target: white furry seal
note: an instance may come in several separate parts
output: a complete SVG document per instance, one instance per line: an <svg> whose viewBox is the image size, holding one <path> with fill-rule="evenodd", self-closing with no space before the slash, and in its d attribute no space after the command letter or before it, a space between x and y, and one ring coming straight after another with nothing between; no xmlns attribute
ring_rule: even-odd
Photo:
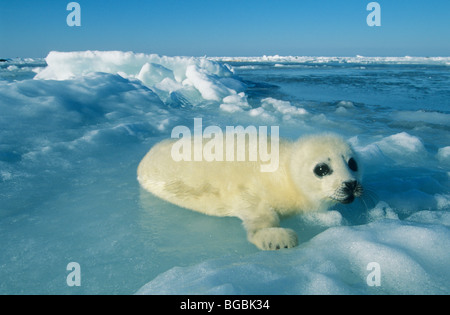
<svg viewBox="0 0 450 315"><path fill-rule="evenodd" d="M203 161L199 162L174 161L171 157L172 140L166 140L154 146L143 159L138 168L138 180L142 187L165 200L185 208L216 216L235 216L241 219L247 232L248 240L261 249L268 250L295 247L298 242L296 234L293 230L279 227L280 216L296 214L302 212L324 210L336 203L351 203L355 197L362 196L361 175L355 154L349 145L339 136L327 134L304 137L295 142L279 141L279 168L273 172L261 172L259 166L260 161L252 162Z"/></svg>

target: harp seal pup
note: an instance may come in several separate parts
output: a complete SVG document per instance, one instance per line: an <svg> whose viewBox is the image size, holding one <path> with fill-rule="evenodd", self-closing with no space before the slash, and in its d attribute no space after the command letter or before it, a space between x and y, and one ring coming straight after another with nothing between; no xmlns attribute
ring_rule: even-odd
<svg viewBox="0 0 450 315"><path fill-rule="evenodd" d="M363 194L361 182L361 172L355 153L347 142L335 134L323 134L303 137L295 141L279 140L279 168L273 172L260 172L260 162L194 161L174 161L171 156L171 150L174 140L165 140L155 145L140 162L137 172L140 185L146 190L163 199L179 206L209 215L220 216L234 216L241 219L246 230L248 240L262 250L271 250L295 247L298 243L297 235L293 230L280 227L280 217L313 211L322 211L337 203L347 204Z"/></svg>

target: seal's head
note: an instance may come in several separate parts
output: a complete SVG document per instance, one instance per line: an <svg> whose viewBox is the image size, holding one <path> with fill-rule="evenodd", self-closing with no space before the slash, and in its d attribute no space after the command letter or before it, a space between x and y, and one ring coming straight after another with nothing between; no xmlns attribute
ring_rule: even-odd
<svg viewBox="0 0 450 315"><path fill-rule="evenodd" d="M331 134L312 136L306 137L300 140L295 144L293 154L291 160L291 172L292 178L303 197L309 200L311 207L317 208L326 208L335 203L340 203L347 204L353 202L356 197L360 197L363 192L361 181L362 176L360 166L356 155L348 143L338 136Z"/></svg>

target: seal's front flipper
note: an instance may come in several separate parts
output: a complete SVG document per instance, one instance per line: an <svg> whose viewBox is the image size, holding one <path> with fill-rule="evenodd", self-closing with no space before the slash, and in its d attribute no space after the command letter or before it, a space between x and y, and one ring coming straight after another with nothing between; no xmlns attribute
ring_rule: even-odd
<svg viewBox="0 0 450 315"><path fill-rule="evenodd" d="M255 245L259 248L263 250L276 250L286 248L291 248L297 246L298 242L297 234L293 230L285 228L277 227L271 227L258 230L253 233L249 233L248 237L249 241Z"/></svg>

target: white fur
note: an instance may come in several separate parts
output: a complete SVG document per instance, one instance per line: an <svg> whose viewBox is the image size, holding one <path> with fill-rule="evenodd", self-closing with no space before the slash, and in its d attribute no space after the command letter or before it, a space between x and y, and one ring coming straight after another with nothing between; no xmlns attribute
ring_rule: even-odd
<svg viewBox="0 0 450 315"><path fill-rule="evenodd" d="M344 182L357 181L360 189L354 194L357 198L363 192L359 184L361 177L360 171L352 171L347 164L350 158L357 159L350 146L338 136L329 134L306 137L295 142L280 141L279 154L279 167L274 173L260 172L260 162L209 162L185 161L175 162L171 157L172 140L166 140L154 146L143 159L138 168L138 180L142 187L163 199L182 207L216 216L235 216L241 219L247 231L248 240L261 249L265 250L295 247L298 242L296 233L292 230L279 227L280 216L296 214L301 212L323 210L336 202ZM331 175L320 177L313 173L317 163L327 163L333 171Z"/></svg>

